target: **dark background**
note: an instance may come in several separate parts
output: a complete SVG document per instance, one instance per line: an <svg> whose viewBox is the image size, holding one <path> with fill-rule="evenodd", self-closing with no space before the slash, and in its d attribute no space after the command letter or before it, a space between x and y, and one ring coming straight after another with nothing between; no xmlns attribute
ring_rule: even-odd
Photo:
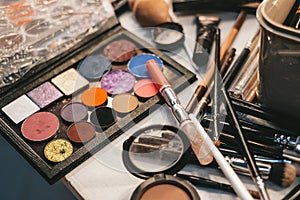
<svg viewBox="0 0 300 200"><path fill-rule="evenodd" d="M1 135L0 137L0 199L7 200L37 200L35 199L52 200L54 199L59 200L74 200L76 199L73 195L65 186L61 181L59 181L53 185L49 185L38 173Z"/></svg>

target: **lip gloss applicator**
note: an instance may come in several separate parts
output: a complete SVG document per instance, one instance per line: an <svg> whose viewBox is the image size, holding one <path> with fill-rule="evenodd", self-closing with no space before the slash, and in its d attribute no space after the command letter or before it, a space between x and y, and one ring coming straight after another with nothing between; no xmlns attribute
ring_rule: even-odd
<svg viewBox="0 0 300 200"><path fill-rule="evenodd" d="M187 136L191 143L191 147L200 164L205 165L209 164L215 159L223 172L231 184L234 190L239 197L244 200L253 199L248 191L237 175L234 171L229 165L223 156L217 148L213 143L207 134L204 129L193 115L194 114L189 115L180 103L180 102L171 86L159 67L155 60L149 60L146 64L147 69L152 79L156 86L168 105L172 110L174 117L179 121L180 127Z"/></svg>

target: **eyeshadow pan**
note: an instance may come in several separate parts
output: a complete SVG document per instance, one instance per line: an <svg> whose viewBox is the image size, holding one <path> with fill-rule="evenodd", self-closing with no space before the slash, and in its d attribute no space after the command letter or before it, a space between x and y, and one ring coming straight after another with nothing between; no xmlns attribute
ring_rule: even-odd
<svg viewBox="0 0 300 200"><path fill-rule="evenodd" d="M63 94L57 89L56 89L54 85L49 82L46 82L31 91L27 93L27 97L28 95L40 108L44 108L45 107L56 100L63 96Z"/></svg>
<svg viewBox="0 0 300 200"><path fill-rule="evenodd" d="M154 96L158 93L158 89L157 88L153 82L152 80L148 79L142 79L138 81L137 81L134 86L134 92L138 97L145 98L149 98Z"/></svg>
<svg viewBox="0 0 300 200"><path fill-rule="evenodd" d="M44 154L47 159L52 162L60 162L64 160L70 156L73 152L73 147L71 143L67 140L65 139L59 138L53 140L48 143L47 144L44 149Z"/></svg>
<svg viewBox="0 0 300 200"><path fill-rule="evenodd" d="M149 78L150 76L146 67L146 62L153 59L154 60L157 62L161 70L163 67L163 61L157 56L153 54L139 54L130 59L127 66L128 66L129 73L130 72L137 77L142 78Z"/></svg>
<svg viewBox="0 0 300 200"><path fill-rule="evenodd" d="M115 96L112 101L112 105L113 109L120 113L128 113L132 111L138 107L138 98L133 95L127 93L125 94L120 94Z"/></svg>
<svg viewBox="0 0 300 200"><path fill-rule="evenodd" d="M134 85L136 80L134 76L130 73L126 71L122 70L114 70L107 74L102 77L101 82L101 87L106 90L109 94L114 95L124 93L131 91Z"/></svg>
<svg viewBox="0 0 300 200"><path fill-rule="evenodd" d="M94 109L91 114L90 116L90 120L92 124L96 127L96 129L100 131L107 128L111 126L115 123L117 119L116 116L116 112L112 109L108 107L99 107L95 109Z"/></svg>
<svg viewBox="0 0 300 200"><path fill-rule="evenodd" d="M99 106L104 105L107 101L108 96L106 91L104 89L100 88L89 88L82 93L81 100L83 104L89 107L95 107Z"/></svg>
<svg viewBox="0 0 300 200"><path fill-rule="evenodd" d="M79 63L78 68L78 72L83 76L89 80L100 80L104 73L105 74L111 70L111 62L107 59L104 57L100 55L92 55L88 56L83 60Z"/></svg>
<svg viewBox="0 0 300 200"><path fill-rule="evenodd" d="M15 123L17 124L27 118L27 117L40 110L40 108L29 98L25 95L23 95L8 104L2 108L3 112Z"/></svg>
<svg viewBox="0 0 300 200"><path fill-rule="evenodd" d="M68 128L67 132L68 138L72 141L76 143L84 143L92 139L95 135L95 128L91 123L84 121L80 121L82 122L77 122L73 124Z"/></svg>
<svg viewBox="0 0 300 200"><path fill-rule="evenodd" d="M116 63L123 63L127 61L136 54L136 45L128 40L120 39L121 40L116 40L110 43L104 48L103 53L105 57L106 57L110 60Z"/></svg>
<svg viewBox="0 0 300 200"><path fill-rule="evenodd" d="M22 135L27 139L33 141L43 141L50 138L51 137L58 131L60 123L58 117L54 114L50 112L38 112L25 119L23 123L22 122L21 131Z"/></svg>
<svg viewBox="0 0 300 200"><path fill-rule="evenodd" d="M71 123L80 121L87 118L88 114L88 110L86 106L79 102L73 102L65 105L61 110L60 114L62 118L65 122Z"/></svg>
<svg viewBox="0 0 300 200"><path fill-rule="evenodd" d="M73 68L70 69L58 75L51 80L54 85L58 88L66 95L70 95L79 91L84 88L88 86L89 82L82 76L78 73L78 71Z"/></svg>

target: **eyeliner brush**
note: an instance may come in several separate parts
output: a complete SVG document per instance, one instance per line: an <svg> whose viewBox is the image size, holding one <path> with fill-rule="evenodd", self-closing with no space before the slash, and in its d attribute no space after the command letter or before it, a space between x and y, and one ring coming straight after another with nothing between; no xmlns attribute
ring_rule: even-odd
<svg viewBox="0 0 300 200"><path fill-rule="evenodd" d="M248 145L243 132L236 113L232 105L231 100L228 93L225 88L226 87L221 87L221 91L226 103L226 109L228 112L228 116L230 120L234 126L236 130L236 135L235 133L236 138L239 142L244 157L246 158L250 173L254 181L262 199L265 200L269 200L270 198L265 187L263 180L260 175L259 172L258 168L250 151L248 147Z"/></svg>

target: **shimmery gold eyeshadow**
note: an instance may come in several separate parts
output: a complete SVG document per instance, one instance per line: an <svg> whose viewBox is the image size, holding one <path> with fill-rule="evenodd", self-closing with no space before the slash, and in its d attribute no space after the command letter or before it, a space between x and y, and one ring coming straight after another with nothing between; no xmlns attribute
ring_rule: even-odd
<svg viewBox="0 0 300 200"><path fill-rule="evenodd" d="M55 162L60 162L64 160L70 156L73 152L73 147L71 143L68 140L64 139L56 139L51 141L45 146L44 150L44 154L46 158L50 161Z"/></svg>
<svg viewBox="0 0 300 200"><path fill-rule="evenodd" d="M57 88L58 88L66 95L70 95L79 91L84 88L88 86L89 82L82 76L73 68L70 69L62 73L55 77L51 80L53 84L55 84Z"/></svg>

